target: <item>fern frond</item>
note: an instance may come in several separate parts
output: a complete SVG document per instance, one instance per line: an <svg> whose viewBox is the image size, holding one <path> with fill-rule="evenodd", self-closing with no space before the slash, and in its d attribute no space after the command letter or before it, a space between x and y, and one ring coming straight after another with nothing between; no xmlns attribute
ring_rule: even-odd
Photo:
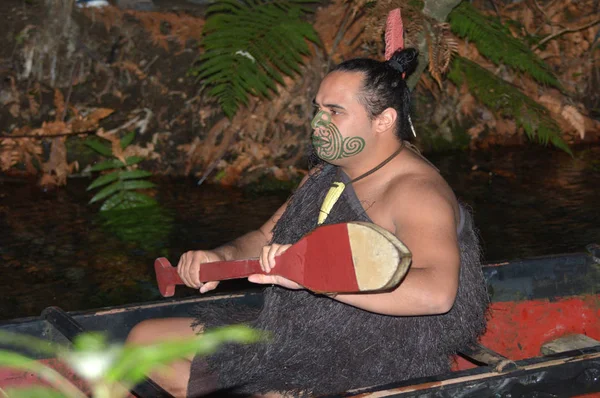
<svg viewBox="0 0 600 398"><path fill-rule="evenodd" d="M453 38L450 32L450 27L448 23L443 23L438 25L438 29L440 52L438 60L438 68L441 74L445 74L449 70L450 63L454 54L458 53L458 45L457 41Z"/></svg>
<svg viewBox="0 0 600 398"><path fill-rule="evenodd" d="M572 154L568 146L561 137L559 127L546 108L539 104L512 85L477 64L462 57L456 56L453 61L448 76L457 86L466 83L470 91L482 104L504 116L513 117L518 125L523 128L528 138L539 142L545 145L550 143L570 154Z"/></svg>
<svg viewBox="0 0 600 398"><path fill-rule="evenodd" d="M560 88L560 84L548 65L527 47L524 41L514 38L507 29L492 19L482 14L468 2L464 1L449 14L449 20L452 32L462 38L467 38L474 42L481 54L496 64L505 64L510 67L529 74L538 82Z"/></svg>
<svg viewBox="0 0 600 398"><path fill-rule="evenodd" d="M300 19L308 10L302 6L314 0L304 0L268 1L264 0L223 0L209 6L201 44L205 51L199 58L199 64L191 71L206 86L210 87L208 95L215 97L229 119L233 117L240 105L249 103L248 95L270 98L277 90L276 83L284 84L283 74L293 76L300 73L303 56L310 54L308 40L319 44L319 38L312 25Z"/></svg>

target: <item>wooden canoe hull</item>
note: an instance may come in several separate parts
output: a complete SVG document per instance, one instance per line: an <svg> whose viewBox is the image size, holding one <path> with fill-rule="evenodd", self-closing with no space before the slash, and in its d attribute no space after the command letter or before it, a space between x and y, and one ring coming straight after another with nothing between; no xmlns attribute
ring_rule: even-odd
<svg viewBox="0 0 600 398"><path fill-rule="evenodd" d="M594 245L588 253L548 256L488 265L483 268L492 298L487 331L481 339L481 344L495 352L500 360L483 366L471 356L469 360L457 355L453 372L428 378L417 379L345 392L337 396L460 397L510 396L515 397L561 397L600 392L600 345L544 356L540 352L543 345L560 337L571 335L583 335L600 342L600 248ZM237 294L204 296L200 298L172 299L157 302L66 314L62 316L60 310L49 308L39 317L21 319L0 323L0 329L42 337L49 341L66 342L80 331L73 323L86 330L105 331L112 340L123 341L133 326L142 320L163 317L187 316L195 305L209 305L219 299L259 306L263 300L260 290ZM0 369L0 388L36 383L35 375ZM54 365L71 378L70 372L51 358L35 357Z"/></svg>

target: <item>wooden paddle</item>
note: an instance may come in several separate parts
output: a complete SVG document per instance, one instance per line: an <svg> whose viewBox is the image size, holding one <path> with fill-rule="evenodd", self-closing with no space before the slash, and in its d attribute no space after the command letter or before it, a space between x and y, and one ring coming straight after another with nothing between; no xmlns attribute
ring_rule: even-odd
<svg viewBox="0 0 600 398"><path fill-rule="evenodd" d="M357 222L321 226L305 236L276 258L276 265L271 271L270 275L278 275L296 282L308 289L320 293L350 293L387 290L397 285L407 272L411 261L411 254L407 247L388 231L374 224ZM200 281L205 282L248 277L253 274L264 274L257 259L224 261L205 263L200 266ZM155 262L155 271L160 292L165 298L174 295L175 285L184 283L166 258L158 258Z"/></svg>

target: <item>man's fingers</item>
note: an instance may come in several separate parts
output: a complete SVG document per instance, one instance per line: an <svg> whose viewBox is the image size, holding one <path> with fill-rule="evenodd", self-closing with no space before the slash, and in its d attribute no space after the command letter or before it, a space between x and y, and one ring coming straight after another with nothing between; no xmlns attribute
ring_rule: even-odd
<svg viewBox="0 0 600 398"><path fill-rule="evenodd" d="M272 284L276 283L276 280L277 276L266 275L262 274L256 274L248 276L248 279L250 282L260 284Z"/></svg>
<svg viewBox="0 0 600 398"><path fill-rule="evenodd" d="M295 282L280 276L274 275L255 274L248 277L248 281L259 284L275 284L291 289L302 289L303 287L299 284Z"/></svg>
<svg viewBox="0 0 600 398"><path fill-rule="evenodd" d="M280 246L278 245L271 245L269 248L267 263L267 273L270 273L271 271L275 266L275 257Z"/></svg>
<svg viewBox="0 0 600 398"><path fill-rule="evenodd" d="M205 293L207 292L215 289L219 283L218 281L211 281L213 282L208 282L203 284L200 288L200 293Z"/></svg>
<svg viewBox="0 0 600 398"><path fill-rule="evenodd" d="M289 245L279 245L279 248L278 246L276 256L283 254L286 250L287 251L292 245L287 244Z"/></svg>
<svg viewBox="0 0 600 398"><path fill-rule="evenodd" d="M182 255L178 263L177 268L178 275L179 275L186 286L199 289L202 285L199 274L201 264L208 261L208 257L204 251L188 251Z"/></svg>
<svg viewBox="0 0 600 398"><path fill-rule="evenodd" d="M263 272L268 272L267 270L268 254L271 246L264 246L261 251L261 254L259 258L259 263Z"/></svg>
<svg viewBox="0 0 600 398"><path fill-rule="evenodd" d="M199 272L201 264L202 263L207 261L207 257L204 253L200 252L194 252L192 259L189 266L188 272L189 278L194 288L200 288L202 285L201 280L200 282Z"/></svg>
<svg viewBox="0 0 600 398"><path fill-rule="evenodd" d="M188 253L186 252L181 256L179 261L178 263L177 270L178 274L186 286L191 286L189 280L187 276L187 271Z"/></svg>

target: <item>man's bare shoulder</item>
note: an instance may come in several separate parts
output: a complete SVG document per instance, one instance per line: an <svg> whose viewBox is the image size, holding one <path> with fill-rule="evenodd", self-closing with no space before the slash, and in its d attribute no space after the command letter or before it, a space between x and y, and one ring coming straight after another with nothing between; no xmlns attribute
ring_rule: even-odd
<svg viewBox="0 0 600 398"><path fill-rule="evenodd" d="M386 194L386 202L390 205L395 217L408 218L452 217L454 219L458 214L458 202L451 188L441 175L436 172L416 172L398 175L389 184Z"/></svg>

